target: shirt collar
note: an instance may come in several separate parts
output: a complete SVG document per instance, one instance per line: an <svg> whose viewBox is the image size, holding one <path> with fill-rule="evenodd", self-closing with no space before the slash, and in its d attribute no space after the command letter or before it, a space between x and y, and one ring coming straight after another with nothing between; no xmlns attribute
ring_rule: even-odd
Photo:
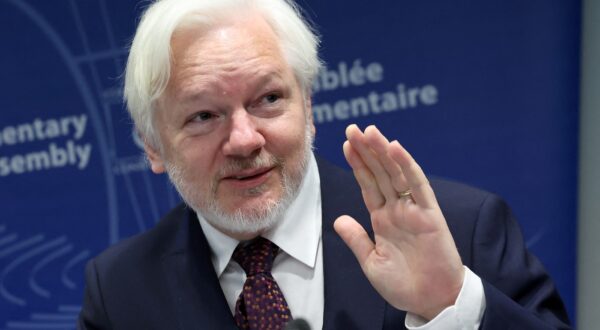
<svg viewBox="0 0 600 330"><path fill-rule="evenodd" d="M320 180L316 161L311 152L311 154L306 174L301 184L298 194L283 215L282 219L270 230L262 235L276 244L287 254L311 268L315 268L318 246L321 235L321 226L322 220L321 207ZM198 213L198 218L211 250L211 258L216 272L219 278L227 266L239 241L226 235L207 222L203 216Z"/></svg>

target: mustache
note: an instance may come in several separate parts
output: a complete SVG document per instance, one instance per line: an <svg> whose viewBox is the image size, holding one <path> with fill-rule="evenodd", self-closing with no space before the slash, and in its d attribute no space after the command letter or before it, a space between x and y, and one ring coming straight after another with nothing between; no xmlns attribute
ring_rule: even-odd
<svg viewBox="0 0 600 330"><path fill-rule="evenodd" d="M258 155L251 158L245 158L231 159L226 162L221 168L218 173L218 177L221 178L232 176L241 171L253 169L265 168L274 167L281 167L285 164L283 160L271 154L266 153L262 153Z"/></svg>

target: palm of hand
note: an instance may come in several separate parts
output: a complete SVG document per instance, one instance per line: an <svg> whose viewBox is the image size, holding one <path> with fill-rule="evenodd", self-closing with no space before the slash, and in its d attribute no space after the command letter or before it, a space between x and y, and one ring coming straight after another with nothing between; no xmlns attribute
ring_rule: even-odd
<svg viewBox="0 0 600 330"><path fill-rule="evenodd" d="M408 153L396 142L389 143L375 127L368 127L364 134L354 126L350 126L347 131L348 139L344 146L344 152L362 189L364 201L371 215L375 242L372 242L362 227L353 219L347 216L342 216L336 220L335 229L355 254L365 274L373 286L386 301L396 308L412 312L428 319L432 318L446 307L453 304L461 288L464 274L461 261L434 194L424 174ZM400 198L399 193L410 190L411 194Z"/></svg>

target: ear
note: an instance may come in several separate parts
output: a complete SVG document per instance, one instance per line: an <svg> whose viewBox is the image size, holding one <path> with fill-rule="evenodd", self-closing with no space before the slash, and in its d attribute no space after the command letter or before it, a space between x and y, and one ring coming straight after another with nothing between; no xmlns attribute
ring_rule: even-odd
<svg viewBox="0 0 600 330"><path fill-rule="evenodd" d="M308 121L308 123L311 127L311 131L313 136L314 136L316 132L316 128L314 124L314 115L312 109L312 102L311 91L308 91L305 93L304 102L306 114L306 117Z"/></svg>
<svg viewBox="0 0 600 330"><path fill-rule="evenodd" d="M164 173L166 171L163 159L160 152L154 147L146 141L144 143L144 149L151 166L151 170L156 174Z"/></svg>

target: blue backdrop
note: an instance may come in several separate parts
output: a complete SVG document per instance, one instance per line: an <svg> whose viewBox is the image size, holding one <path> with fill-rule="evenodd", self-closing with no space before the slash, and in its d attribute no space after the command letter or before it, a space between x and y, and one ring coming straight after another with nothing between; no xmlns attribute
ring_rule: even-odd
<svg viewBox="0 0 600 330"><path fill-rule="evenodd" d="M328 1L306 0L300 2L323 36L322 55L328 67L317 78L313 105L317 131L317 153L345 167L341 150L345 126L356 121L361 127L375 123L384 133L402 142L429 174L465 182L504 195L518 217L530 249L537 254L553 276L573 318L575 314L575 260L578 81L580 29L580 2L571 0L423 1ZM83 293L83 271L85 262L111 244L146 229L180 199L164 176L155 176L148 170L131 130L131 123L121 101L121 74L137 19L148 2L129 0L0 0L0 180L0 329L73 329Z"/></svg>

